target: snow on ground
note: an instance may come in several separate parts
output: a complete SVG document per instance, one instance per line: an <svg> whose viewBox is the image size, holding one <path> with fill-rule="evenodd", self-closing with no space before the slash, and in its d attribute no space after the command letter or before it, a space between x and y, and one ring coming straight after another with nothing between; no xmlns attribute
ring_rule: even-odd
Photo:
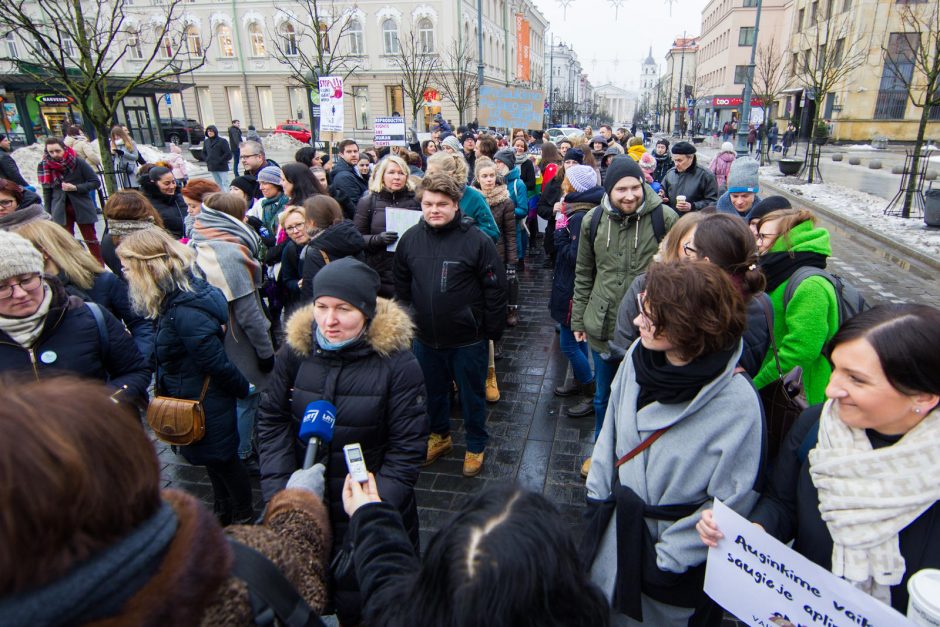
<svg viewBox="0 0 940 627"><path fill-rule="evenodd" d="M265 152L276 152L295 151L303 146L307 145L295 139L289 135L284 133L277 133L266 136L262 140Z"/></svg>
<svg viewBox="0 0 940 627"><path fill-rule="evenodd" d="M869 151L884 150L882 149L876 148L868 144L852 144L854 145L839 146L840 149L847 151Z"/></svg>

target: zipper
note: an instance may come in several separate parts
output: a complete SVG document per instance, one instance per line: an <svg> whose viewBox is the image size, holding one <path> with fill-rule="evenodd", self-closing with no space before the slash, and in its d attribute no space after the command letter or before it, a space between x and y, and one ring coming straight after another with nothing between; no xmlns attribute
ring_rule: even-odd
<svg viewBox="0 0 940 627"><path fill-rule="evenodd" d="M30 348L31 349L26 349L29 355L31 364L33 371L34 377L38 382L40 378L39 376L39 372L35 355L34 350Z"/></svg>

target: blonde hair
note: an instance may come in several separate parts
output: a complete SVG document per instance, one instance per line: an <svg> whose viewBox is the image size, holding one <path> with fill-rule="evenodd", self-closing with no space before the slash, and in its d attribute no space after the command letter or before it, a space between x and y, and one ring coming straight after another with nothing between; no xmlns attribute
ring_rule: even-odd
<svg viewBox="0 0 940 627"><path fill-rule="evenodd" d="M788 250L791 246L791 241L789 235L791 230L800 224L808 221L815 225L816 223L816 217L810 210L801 208L790 208L773 211L762 217L759 221L757 226L758 230L766 223L773 220L780 220L778 240L783 241Z"/></svg>
<svg viewBox="0 0 940 627"><path fill-rule="evenodd" d="M287 205L277 218L279 224L282 229L285 229L285 225L287 218L291 215L295 214L299 215L304 222L306 222L306 215L305 210L302 206L292 205Z"/></svg>
<svg viewBox="0 0 940 627"><path fill-rule="evenodd" d="M410 191L414 191L414 186L409 178L410 168L404 159L397 155L389 154L383 158L372 172L370 181L368 187L370 192L377 194L384 190L384 176L390 165L395 165L399 167L406 179L406 188Z"/></svg>
<svg viewBox="0 0 940 627"><path fill-rule="evenodd" d="M159 316L162 304L166 296L177 289L189 292L193 291L190 281L194 255L192 250L181 244L164 231L157 229L147 229L125 237L117 249L117 253L125 269L125 277L128 281L130 297L135 309L147 317L154 319Z"/></svg>
<svg viewBox="0 0 940 627"><path fill-rule="evenodd" d="M45 256L49 258L73 284L84 290L91 288L97 275L105 270L90 252L83 247L75 238L59 225L49 221L37 221L25 224L14 231L29 241Z"/></svg>
<svg viewBox="0 0 940 627"><path fill-rule="evenodd" d="M122 139L127 147L131 150L136 150L136 144L130 135L125 131L123 127L119 125L114 125L110 131L110 138L113 143L116 137Z"/></svg>
<svg viewBox="0 0 940 627"><path fill-rule="evenodd" d="M468 176L468 164L462 155L440 151L428 157L428 169L434 168L453 177L460 183L466 183Z"/></svg>
<svg viewBox="0 0 940 627"><path fill-rule="evenodd" d="M491 168L495 170L496 166L495 162L491 159L484 156L482 156L475 160L474 171L474 178L478 178L481 170L485 168Z"/></svg>

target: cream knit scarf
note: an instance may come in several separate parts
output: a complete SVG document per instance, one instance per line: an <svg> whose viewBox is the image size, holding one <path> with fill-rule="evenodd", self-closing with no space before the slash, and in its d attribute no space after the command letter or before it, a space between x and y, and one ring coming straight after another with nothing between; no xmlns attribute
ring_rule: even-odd
<svg viewBox="0 0 940 627"><path fill-rule="evenodd" d="M0 317L0 330L6 333L16 342L25 348L30 349L42 333L46 317L50 309L52 298L52 291L43 280L44 299L35 313L23 318L14 318Z"/></svg>
<svg viewBox="0 0 940 627"><path fill-rule="evenodd" d="M940 498L940 410L935 409L893 446L873 450L864 430L847 426L839 417L837 403L828 400L821 415L818 444L808 455L811 478L818 491L820 511L834 541L831 571L883 602L890 604L890 586L899 584L905 571L905 561L900 552L898 534Z"/></svg>

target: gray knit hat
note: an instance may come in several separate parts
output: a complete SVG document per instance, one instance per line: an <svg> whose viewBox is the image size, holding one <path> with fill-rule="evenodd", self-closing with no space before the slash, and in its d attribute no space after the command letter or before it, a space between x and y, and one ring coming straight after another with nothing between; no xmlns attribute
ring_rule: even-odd
<svg viewBox="0 0 940 627"><path fill-rule="evenodd" d="M33 245L30 241L15 233L6 231L0 231L0 282L17 276L31 274L41 274L44 270L45 263L42 255Z"/></svg>
<svg viewBox="0 0 940 627"><path fill-rule="evenodd" d="M566 169L565 176L568 180L576 192L583 192L598 186L597 173L593 167L585 165L576 165Z"/></svg>
<svg viewBox="0 0 940 627"><path fill-rule="evenodd" d="M267 166L260 170L257 175L257 179L258 183L266 183L276 185L282 187L282 181L283 175L281 169L276 166Z"/></svg>
<svg viewBox="0 0 940 627"><path fill-rule="evenodd" d="M741 157L733 161L728 176L728 192L733 193L751 192L756 194L759 190L759 164L755 159L748 157Z"/></svg>
<svg viewBox="0 0 940 627"><path fill-rule="evenodd" d="M503 163L511 170L516 167L515 158L515 152L511 149L505 148L496 152L494 156L494 161Z"/></svg>
<svg viewBox="0 0 940 627"><path fill-rule="evenodd" d="M378 273L368 265L351 257L345 257L327 264L317 272L313 280L313 299L328 296L341 299L362 312L368 320L375 317L377 296L380 285L380 279Z"/></svg>
<svg viewBox="0 0 940 627"><path fill-rule="evenodd" d="M452 135L450 135L442 140L442 144L449 147L453 150L458 153L462 153L463 149L462 144L458 138Z"/></svg>

